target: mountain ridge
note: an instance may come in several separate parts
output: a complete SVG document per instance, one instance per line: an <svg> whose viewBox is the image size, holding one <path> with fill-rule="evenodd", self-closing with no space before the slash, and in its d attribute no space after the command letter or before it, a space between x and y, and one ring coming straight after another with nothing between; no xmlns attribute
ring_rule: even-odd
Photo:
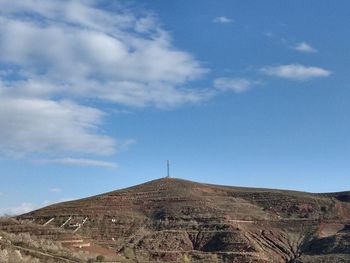
<svg viewBox="0 0 350 263"><path fill-rule="evenodd" d="M17 217L20 220L31 220L40 225L47 224L53 227L60 227L65 231L75 233L93 241L98 245L112 250L134 262L149 262L153 261L170 262L184 262L185 258L194 262L254 262L258 263L277 262L332 262L323 260L337 259L334 262L350 262L350 205L349 192L329 193L311 193L287 190L280 190L257 188L248 188L207 184L175 178L161 178L138 185L85 198L51 205ZM70 221L62 227L66 220ZM319 247L323 248L320 252Z"/></svg>

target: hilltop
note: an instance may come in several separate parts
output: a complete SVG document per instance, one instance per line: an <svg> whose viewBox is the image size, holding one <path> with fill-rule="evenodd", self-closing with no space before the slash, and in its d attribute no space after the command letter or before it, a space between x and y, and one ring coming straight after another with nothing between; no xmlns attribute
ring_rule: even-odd
<svg viewBox="0 0 350 263"><path fill-rule="evenodd" d="M118 257L126 262L238 262L243 263L298 262L350 262L350 192L319 194L280 190L245 188L205 184L173 178L163 178L132 187L78 200L56 204L16 217L21 222L30 222L43 228L57 231L61 233L49 238L61 241L68 247L78 250L92 250ZM6 231L15 232L15 228ZM35 235L46 232L42 230Z"/></svg>

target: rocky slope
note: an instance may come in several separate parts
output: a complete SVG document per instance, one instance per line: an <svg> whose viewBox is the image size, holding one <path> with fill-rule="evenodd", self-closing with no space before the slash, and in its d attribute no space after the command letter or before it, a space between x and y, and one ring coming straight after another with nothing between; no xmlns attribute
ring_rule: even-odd
<svg viewBox="0 0 350 263"><path fill-rule="evenodd" d="M18 217L21 220L30 220L38 224L60 229L68 233L74 233L93 241L99 246L109 248L133 262L238 262L242 263L301 262L350 262L350 192L326 194L316 194L277 190L242 188L204 184L172 178L164 178L133 187L79 200L52 205Z"/></svg>

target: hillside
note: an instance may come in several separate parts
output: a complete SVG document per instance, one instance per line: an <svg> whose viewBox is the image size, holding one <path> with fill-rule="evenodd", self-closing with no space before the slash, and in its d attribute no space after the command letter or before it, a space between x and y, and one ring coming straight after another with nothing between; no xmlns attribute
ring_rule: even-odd
<svg viewBox="0 0 350 263"><path fill-rule="evenodd" d="M315 194L291 191L263 189L242 188L204 184L172 178L165 178L132 187L78 200L56 204L20 216L16 219L24 222L29 221L46 229L55 229L68 234L79 236L81 244L89 242L89 246L94 246L105 249L130 262L150 262L154 261L169 262L253 262L257 263L284 262L294 263L305 262L350 262L350 192L323 194ZM88 251L90 247L78 246L73 241L69 246ZM67 238L58 235L54 238L67 243Z"/></svg>

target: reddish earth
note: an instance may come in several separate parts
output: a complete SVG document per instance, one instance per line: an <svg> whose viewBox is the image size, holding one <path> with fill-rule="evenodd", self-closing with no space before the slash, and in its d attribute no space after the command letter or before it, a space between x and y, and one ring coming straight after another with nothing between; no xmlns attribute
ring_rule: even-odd
<svg viewBox="0 0 350 263"><path fill-rule="evenodd" d="M112 257L117 253L126 262L225 262L256 263L287 262L291 263L310 262L350 262L350 192L323 194L315 194L291 191L243 188L203 184L179 179L166 178L153 181L140 185L84 199L52 205L18 217L21 220L31 220L42 226L53 218L51 222L41 228L54 229L62 234L78 236L86 242L91 242L91 247L82 248ZM53 238L64 240L70 238L57 235Z"/></svg>

